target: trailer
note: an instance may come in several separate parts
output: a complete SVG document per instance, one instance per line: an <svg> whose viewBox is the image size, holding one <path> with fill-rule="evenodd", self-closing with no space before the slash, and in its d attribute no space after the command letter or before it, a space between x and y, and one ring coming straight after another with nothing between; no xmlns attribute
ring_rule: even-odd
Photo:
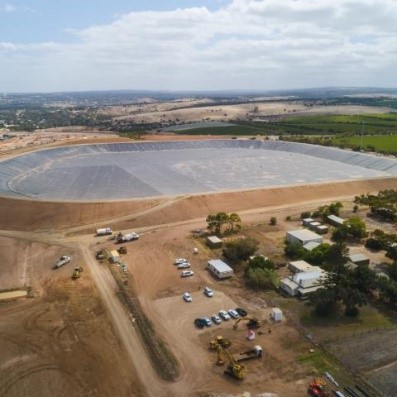
<svg viewBox="0 0 397 397"><path fill-rule="evenodd" d="M117 242L119 243L123 243L139 239L140 235L134 232L129 232L131 233L123 234L119 234L117 237Z"/></svg>
<svg viewBox="0 0 397 397"><path fill-rule="evenodd" d="M243 361L255 358L262 358L263 356L263 350L261 346L257 345L252 349L242 353L236 354L233 355L233 359L237 362Z"/></svg>
<svg viewBox="0 0 397 397"><path fill-rule="evenodd" d="M107 227L105 228L100 228L96 230L96 235L99 236L111 235L113 232L111 228Z"/></svg>
<svg viewBox="0 0 397 397"><path fill-rule="evenodd" d="M55 263L53 267L54 269L58 269L65 265L71 261L71 257L64 255L62 256L61 256L59 260Z"/></svg>

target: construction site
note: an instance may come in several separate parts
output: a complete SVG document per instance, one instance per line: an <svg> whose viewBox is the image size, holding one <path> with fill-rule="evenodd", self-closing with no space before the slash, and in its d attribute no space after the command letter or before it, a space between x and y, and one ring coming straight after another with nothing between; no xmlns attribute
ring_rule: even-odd
<svg viewBox="0 0 397 397"><path fill-rule="evenodd" d="M0 262L0 396L15 397L27 393L31 396L253 396L272 397L331 396L333 391L341 392L336 396L377 397L379 392L363 382L365 377L344 367L337 359L341 354L338 348L331 356L333 373L321 371L306 357L315 356L321 348L302 329L290 309L276 311L284 301L279 295L248 289L239 274L223 280L217 278L206 269L208 261L215 259L214 251L206 245L205 238L191 232L206 229L206 218L209 213L238 211L244 224L254 228L240 231L255 234L260 241L262 252L281 259L285 232L292 227L282 220L333 200L348 202L356 195L396 188L397 182L397 161L391 158L302 144L272 141L226 140L196 140L176 142L121 143L113 142L47 148L4 159L0 164ZM269 216L277 216L280 221L275 229L268 226Z"/></svg>

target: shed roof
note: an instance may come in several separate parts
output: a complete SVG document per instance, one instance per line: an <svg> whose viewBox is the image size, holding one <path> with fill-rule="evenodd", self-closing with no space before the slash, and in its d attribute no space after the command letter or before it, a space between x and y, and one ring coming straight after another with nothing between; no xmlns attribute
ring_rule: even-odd
<svg viewBox="0 0 397 397"><path fill-rule="evenodd" d="M321 239L323 238L319 235L307 229L298 229L300 230L289 231L286 233L293 236L302 241L312 240L317 239Z"/></svg>
<svg viewBox="0 0 397 397"><path fill-rule="evenodd" d="M221 243L222 241L219 237L215 236L208 236L207 239L208 240L212 243Z"/></svg>
<svg viewBox="0 0 397 397"><path fill-rule="evenodd" d="M322 244L317 242L312 241L310 242L309 242L303 245L303 249L304 248L309 251L311 251L316 248L320 245Z"/></svg>
<svg viewBox="0 0 397 397"><path fill-rule="evenodd" d="M357 254L353 254L349 255L349 260L354 263L356 262L367 261L369 260L369 257L361 253L355 253Z"/></svg>
<svg viewBox="0 0 397 397"><path fill-rule="evenodd" d="M281 280L281 284L282 284L288 287L293 291L297 289L299 287L298 284L289 278L285 278Z"/></svg>
<svg viewBox="0 0 397 397"><path fill-rule="evenodd" d="M120 256L119 255L119 254L117 250L112 250L110 253L112 257Z"/></svg>
<svg viewBox="0 0 397 397"><path fill-rule="evenodd" d="M297 261L293 261L289 262L289 266L290 265L296 269L301 272L305 272L311 270L313 266L311 265L307 262L303 260L299 260Z"/></svg>
<svg viewBox="0 0 397 397"><path fill-rule="evenodd" d="M335 215L329 215L327 218L332 221L342 224L343 224L345 220L344 219L339 217Z"/></svg>
<svg viewBox="0 0 397 397"><path fill-rule="evenodd" d="M209 264L215 268L220 273L233 271L233 269L231 267L221 260L217 259L212 260L208 261L208 265Z"/></svg>

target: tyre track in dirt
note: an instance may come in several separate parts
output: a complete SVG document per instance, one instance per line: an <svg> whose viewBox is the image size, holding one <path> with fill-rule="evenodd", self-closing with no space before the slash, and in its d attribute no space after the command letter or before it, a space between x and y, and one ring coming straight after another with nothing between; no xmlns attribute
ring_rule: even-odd
<svg viewBox="0 0 397 397"><path fill-rule="evenodd" d="M123 345L127 354L130 358L136 374L140 382L144 387L148 396L166 396L164 388L165 383L160 380L149 359L138 335L132 324L131 320L126 311L120 302L116 294L117 287L109 272L105 269L99 268L88 247L81 245L79 247L85 262L88 268L111 318L114 326Z"/></svg>

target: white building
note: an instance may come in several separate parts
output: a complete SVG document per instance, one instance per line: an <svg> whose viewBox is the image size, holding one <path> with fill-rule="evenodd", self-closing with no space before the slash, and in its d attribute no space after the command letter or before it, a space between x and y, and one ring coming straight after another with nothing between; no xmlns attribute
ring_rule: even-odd
<svg viewBox="0 0 397 397"><path fill-rule="evenodd" d="M216 236L208 236L206 240L206 244L211 248L221 248L223 243L222 239Z"/></svg>
<svg viewBox="0 0 397 397"><path fill-rule="evenodd" d="M323 282L326 277L327 273L321 269L317 267L312 267L316 270L304 272L297 273L290 277L283 279L280 284L280 288L286 293L291 296L295 296L306 297L308 293L313 292L322 287Z"/></svg>
<svg viewBox="0 0 397 397"><path fill-rule="evenodd" d="M312 218L306 218L302 219L302 225L308 227L310 223L314 222L315 220Z"/></svg>
<svg viewBox="0 0 397 397"><path fill-rule="evenodd" d="M213 260L211 260L207 262L207 269L212 272L215 276L221 279L231 277L233 276L233 270L231 267L221 260L217 259Z"/></svg>
<svg viewBox="0 0 397 397"><path fill-rule="evenodd" d="M316 248L321 244L317 242L310 242L305 244L304 243L303 248L306 249L307 251L311 251Z"/></svg>
<svg viewBox="0 0 397 397"><path fill-rule="evenodd" d="M344 219L339 217L335 215L329 215L327 218L329 223L334 226L338 227L343 225L345 221Z"/></svg>
<svg viewBox="0 0 397 397"><path fill-rule="evenodd" d="M299 260L297 261L293 261L289 262L287 266L289 270L293 273L299 273L313 271L317 271L321 269L317 266L313 266L307 262L303 260Z"/></svg>
<svg viewBox="0 0 397 397"><path fill-rule="evenodd" d="M295 244L293 243L298 243L302 245L306 244L310 242L315 242L322 243L323 241L323 237L307 229L298 229L300 230L291 231L287 232L286 237L287 242L290 243Z"/></svg>

